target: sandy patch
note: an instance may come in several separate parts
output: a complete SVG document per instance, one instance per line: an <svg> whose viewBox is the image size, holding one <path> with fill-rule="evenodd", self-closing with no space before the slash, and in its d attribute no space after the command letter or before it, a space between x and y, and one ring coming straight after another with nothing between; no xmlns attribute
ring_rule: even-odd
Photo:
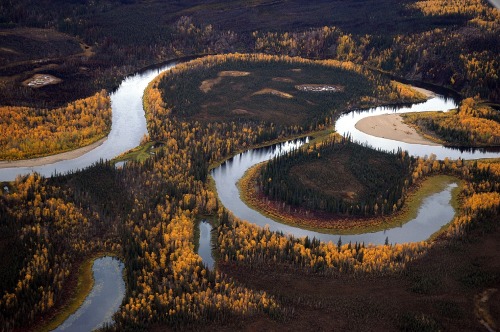
<svg viewBox="0 0 500 332"><path fill-rule="evenodd" d="M221 82L223 76L224 77L239 77L246 76L250 75L250 72L238 71L222 71L218 73L218 77L217 78L209 79L202 81L202 82L199 88L205 93L209 92L213 87Z"/></svg>
<svg viewBox="0 0 500 332"><path fill-rule="evenodd" d="M344 90L344 87L339 85L319 84L303 84L299 85L294 86L297 90L309 92L340 92Z"/></svg>
<svg viewBox="0 0 500 332"><path fill-rule="evenodd" d="M219 84L222 79L221 77L216 77L218 78L203 80L199 88L202 92L206 93L210 91L215 85Z"/></svg>
<svg viewBox="0 0 500 332"><path fill-rule="evenodd" d="M423 94L428 98L431 98L436 96L437 95L433 92L429 90L426 90L426 89L413 86L411 86L412 89L417 91Z"/></svg>
<svg viewBox="0 0 500 332"><path fill-rule="evenodd" d="M62 161L67 160L74 159L83 155L99 146L105 142L107 138L104 138L94 143L71 151L70 151L49 156L37 158L21 160L11 161L0 161L0 168L26 167L34 167L43 165L47 164L51 164Z"/></svg>
<svg viewBox="0 0 500 332"><path fill-rule="evenodd" d="M23 85L26 86L34 88L39 88L47 85L60 83L62 80L54 76L47 74L35 74L35 75L28 79L22 82Z"/></svg>
<svg viewBox="0 0 500 332"><path fill-rule="evenodd" d="M273 89L268 88L264 88L252 94L252 96L257 95L269 94L277 96L283 98L290 99L294 97L290 94Z"/></svg>
<svg viewBox="0 0 500 332"><path fill-rule="evenodd" d="M271 79L273 80L271 81L282 82L289 83L293 83L294 81L294 80L288 77L275 77Z"/></svg>
<svg viewBox="0 0 500 332"><path fill-rule="evenodd" d="M10 53L15 54L20 54L20 53L12 49L4 47L0 47L0 52Z"/></svg>
<svg viewBox="0 0 500 332"><path fill-rule="evenodd" d="M354 126L359 130L369 135L400 141L412 144L439 145L423 137L413 128L404 123L401 116L398 114L386 114L384 115L372 116L364 118L357 122Z"/></svg>

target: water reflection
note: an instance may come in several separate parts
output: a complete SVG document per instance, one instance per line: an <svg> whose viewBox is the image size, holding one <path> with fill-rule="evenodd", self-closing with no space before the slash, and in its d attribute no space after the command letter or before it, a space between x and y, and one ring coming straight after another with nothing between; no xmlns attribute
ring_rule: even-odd
<svg viewBox="0 0 500 332"><path fill-rule="evenodd" d="M22 167L4 168L0 169L0 181L11 181L15 179L17 175L22 175L37 172L47 177L57 173L61 174L87 167L100 160L109 160L139 145L142 138L147 132L145 116L142 101L143 93L148 84L152 80L160 73L173 67L176 63L170 63L156 69L151 69L128 77L123 80L118 89L111 94L112 120L112 127L106 141L101 145L89 152L75 159L65 160L45 165L33 167Z"/></svg>
<svg viewBox="0 0 500 332"><path fill-rule="evenodd" d="M356 141L362 144L366 144L374 148L389 151L396 151L400 148L407 151L412 155L417 156L429 156L433 153L437 158L442 160L446 158L455 159L461 158L465 159L496 158L500 157L500 148L463 148L425 145L421 144L412 144L374 136L362 132L355 128L355 124L362 119L367 117L388 114L395 114L415 112L440 111L446 111L458 107L453 99L440 96L436 96L424 102L407 106L386 107L386 106L373 108L366 110L358 110L344 114L336 121L335 127L338 132L343 135L350 135Z"/></svg>
<svg viewBox="0 0 500 332"><path fill-rule="evenodd" d="M330 241L337 243L340 237L344 243L351 241L378 244L384 243L387 237L390 243L412 242L425 240L453 219L455 212L450 203L453 188L457 187L456 183L450 182L445 189L424 199L416 218L398 227L377 232L352 235L327 234L279 223L250 208L242 201L236 184L248 168L261 162L268 160L276 155L285 153L304 144L307 139L290 141L267 148L252 150L243 153L238 159L229 160L210 172L216 183L218 195L223 205L239 218L261 226L268 226L271 231L279 231L299 237L307 236L316 238L326 242Z"/></svg>
<svg viewBox="0 0 500 332"><path fill-rule="evenodd" d="M202 258L203 262L209 269L214 269L215 261L212 254L211 235L212 226L205 220L199 221L200 236L199 241L198 254Z"/></svg>
<svg viewBox="0 0 500 332"><path fill-rule="evenodd" d="M119 308L125 295L125 285L122 274L123 274L124 264L116 258L107 256L95 260L92 268L94 279L94 285L90 293L77 311L69 317L66 321L53 331L60 331L85 332L94 330L104 325L113 323L112 316Z"/></svg>

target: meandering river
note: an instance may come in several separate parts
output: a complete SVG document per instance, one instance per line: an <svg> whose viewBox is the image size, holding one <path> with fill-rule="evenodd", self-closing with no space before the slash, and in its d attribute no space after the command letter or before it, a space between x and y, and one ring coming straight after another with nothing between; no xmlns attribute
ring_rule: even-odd
<svg viewBox="0 0 500 332"><path fill-rule="evenodd" d="M56 173L64 173L84 168L100 160L109 160L139 145L142 138L147 132L145 115L142 103L143 92L146 87L158 74L175 66L176 62L171 62L155 69L147 70L125 78L116 91L111 94L112 120L112 127L106 141L101 145L78 158L60 161L55 163L32 167L24 167L4 168L0 169L0 181L10 181L15 179L17 175L37 172L47 177ZM488 152L484 149L467 150L463 151L452 148L405 143L377 137L365 134L355 128L356 122L365 117L369 116L392 113L399 113L420 111L447 110L456 107L455 101L438 95L423 103L401 108L395 107L379 107L361 111L355 111L342 115L336 123L336 130L341 133L350 133L353 139L362 143L366 142L376 148L380 148L391 151L400 147L404 150L408 150L413 155L421 156L435 154L438 159L450 158L454 159L461 158L466 159L491 158L500 157L500 151Z"/></svg>
<svg viewBox="0 0 500 332"><path fill-rule="evenodd" d="M385 138L373 136L360 131L354 126L357 122L366 117L375 116L386 114L396 114L416 112L439 111L446 111L456 108L457 106L453 99L437 95L425 102L403 107L378 107L365 110L360 110L351 112L344 114L336 121L335 125L336 131L343 135L350 134L354 141L369 145L374 148L379 148L388 151L395 151L399 148L407 151L414 156L429 156L432 154L436 155L437 159L444 160L445 158L456 159L460 158L465 159L496 158L500 157L500 150L496 148L489 149L485 148L466 149L462 149L440 146L435 146L419 144L411 144Z"/></svg>
<svg viewBox="0 0 500 332"><path fill-rule="evenodd" d="M147 131L142 101L143 92L149 82L160 73L173 67L176 63L170 63L155 69L145 71L126 78L111 96L112 116L112 129L105 143L93 150L77 158L37 167L0 168L0 181L14 180L17 175L37 172L45 176L77 170L88 166L102 159L110 159L137 146ZM270 229L299 236L313 236L326 241L337 241L339 236L311 231L278 223L249 208L240 200L236 183L246 170L254 164L267 160L280 153L284 153L304 143L301 139L261 149L252 149L236 156L212 171L220 198L223 204L237 216L262 226L268 224ZM475 159L479 158L500 157L500 151L488 151L484 149L466 150L417 144L410 144L372 136L359 131L355 127L356 122L365 117L383 114L440 110L445 111L456 107L455 101L438 95L425 102L406 107L379 107L361 111L355 111L342 115L336 123L336 130L341 133L350 133L353 139L362 143L367 143L373 147L391 151L401 148L416 156L435 154L438 159L451 158ZM342 236L343 241L358 241L381 243L388 237L390 242L403 242L425 240L443 225L449 222L455 213L449 203L453 184L450 184L446 189L439 193L432 195L425 200L416 219L405 224L400 228L395 228L381 232L356 235ZM208 224L201 224L200 232L206 237ZM205 258L207 265L211 265L209 258Z"/></svg>
<svg viewBox="0 0 500 332"><path fill-rule="evenodd" d="M64 173L84 168L100 160L111 159L139 145L141 139L147 132L144 110L142 104L143 91L151 80L160 73L176 66L173 62L158 68L145 71L126 78L115 92L111 94L112 120L112 127L107 139L103 144L91 151L77 158L35 167L0 168L0 181L13 181L17 175L37 172L45 176L50 176L55 173ZM296 148L307 142L307 138L282 143L265 148L252 149L233 157L210 172L214 179L221 202L238 217L261 226L268 226L271 230L292 234L298 237L304 236L315 237L324 241L338 241L339 235L316 232L282 224L264 216L250 208L241 201L236 184L249 167ZM87 331L111 322L111 316L119 307L125 291L125 287L122 276L123 264L113 258L105 257L95 261L93 269L96 282L94 288L80 309L56 330ZM361 118L380 114L451 109L457 107L452 100L438 96L423 103L404 108L379 107L365 111L355 111L341 116L335 127L341 133L350 133L354 140L387 150L395 150L399 147L413 155L421 156L435 154L440 160L446 157L470 159L490 157L500 157L500 152L490 152L480 149L469 151L415 144L408 144L367 135L357 130L354 126ZM443 190L424 199L416 218L398 227L378 232L353 235L342 235L342 242L382 243L387 239L393 243L420 241L428 238L453 218L455 212L450 203L452 190L458 184L451 182ZM205 264L210 268L214 268L214 260L211 254L210 237L211 225L205 222L200 222L200 247L199 252Z"/></svg>
<svg viewBox="0 0 500 332"><path fill-rule="evenodd" d="M155 69L152 69L132 75L124 79L116 91L111 94L112 122L111 130L105 142L96 148L81 156L73 159L63 160L55 163L32 167L26 167L4 168L0 169L0 181L10 181L15 179L17 175L22 175L37 172L47 177L52 176L55 172L64 173L81 169L101 160L109 160L139 145L142 138L147 132L145 115L142 103L142 98L144 90L147 86L158 74L175 66L175 61Z"/></svg>
<svg viewBox="0 0 500 332"><path fill-rule="evenodd" d="M306 143L308 139L299 139L263 148L249 150L230 159L212 171L211 175L215 181L218 194L222 204L236 216L262 227L266 226L272 231L279 231L299 237L307 236L316 238L326 242L331 241L337 243L340 237L344 243L351 241L378 244L384 243L386 239L392 243L414 242L426 240L433 234L453 219L455 211L450 203L453 188L457 187L457 183L451 182L441 191L425 198L422 203L415 218L399 226L377 232L369 232L361 234L346 235L328 234L279 223L246 205L240 198L237 183L248 169L254 165L290 151Z"/></svg>

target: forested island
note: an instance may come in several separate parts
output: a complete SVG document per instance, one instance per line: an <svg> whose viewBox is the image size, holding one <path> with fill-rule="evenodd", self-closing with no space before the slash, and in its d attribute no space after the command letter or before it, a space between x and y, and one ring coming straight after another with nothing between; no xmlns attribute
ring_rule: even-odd
<svg viewBox="0 0 500 332"><path fill-rule="evenodd" d="M433 99L413 85L455 98L457 109L440 112L408 113L401 117L425 136L446 146L491 148L498 145L500 88L498 56L500 52L500 10L483 0L357 1L168 1L116 0L39 2L22 0L0 3L0 160L23 160L70 151L105 138L112 131L113 93L129 82L127 76L174 60L173 67L154 78L141 95L148 132L137 147L111 160L97 160L92 166L46 176L34 173L0 182L0 324L2 331L51 330L61 325L81 304L93 286L92 263L103 256L114 256L123 263L124 295L110 323L98 326L102 331L169 330L381 330L421 331L497 329L500 322L500 269L498 262L500 206L500 158L481 159L480 150L476 160L437 158L433 154L411 155L404 150L382 151L335 133L335 121L342 115L372 107L400 107ZM211 173L229 160L237 161L243 152L260 153L257 148L298 138L305 140L296 149L250 169L239 183L242 200L286 225L315 229L361 232L395 226L397 218L411 210L443 180L457 184L447 204L456 211L450 222L424 241L399 243L334 242L272 230L239 218L222 204ZM214 267L207 267L198 252L201 219L210 223Z"/></svg>

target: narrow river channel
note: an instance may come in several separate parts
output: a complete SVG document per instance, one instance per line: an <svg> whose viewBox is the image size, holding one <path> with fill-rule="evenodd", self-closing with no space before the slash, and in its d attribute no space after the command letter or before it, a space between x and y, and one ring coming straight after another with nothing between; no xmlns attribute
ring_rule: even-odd
<svg viewBox="0 0 500 332"><path fill-rule="evenodd" d="M436 155L437 159L444 160L445 158L456 159L460 158L465 159L496 158L500 157L500 150L497 148L486 149L488 148L462 149L440 146L435 146L419 144L411 144L385 138L373 136L360 131L355 126L357 122L364 118L386 114L396 114L416 112L439 111L446 111L456 108L457 106L453 99L438 95L424 102L403 107L378 107L365 110L354 111L344 114L336 121L335 125L336 131L343 135L349 134L354 140L362 144L367 144L374 148L378 148L388 151L395 151L399 148L408 151L410 155L423 157L432 154Z"/></svg>
<svg viewBox="0 0 500 332"><path fill-rule="evenodd" d="M210 223L205 220L199 221L199 240L198 255L202 258L203 262L207 267L208 269L213 270L215 265L215 261L212 254L212 243L211 239L212 235L211 233L212 227Z"/></svg>
<svg viewBox="0 0 500 332"><path fill-rule="evenodd" d="M105 324L113 324L112 316L119 308L125 295L125 284L123 278L123 272L124 266L122 262L115 258L107 256L95 260L92 268L94 279L94 285L90 293L78 310L69 317L66 321L53 331L60 332L60 331L87 332L101 327Z"/></svg>
<svg viewBox="0 0 500 332"><path fill-rule="evenodd" d="M50 176L56 172L63 173L84 168L102 159L110 159L137 146L147 131L142 100L143 92L149 82L162 72L176 66L173 62L157 68L145 71L126 78L111 96L112 108L112 129L107 139L102 145L80 157L37 167L0 168L0 181L13 181L17 175L37 172L45 176ZM215 180L219 197L226 208L232 211L236 216L262 226L269 225L271 230L292 234L299 237L304 236L316 237L324 241L338 241L339 235L320 233L278 223L249 208L240 199L236 183L248 168L260 162L268 160L277 154L284 153L305 143L303 140L295 140L266 148L249 150L232 158L211 172ZM480 158L500 158L500 151L488 151L484 149L466 150L416 144L409 144L364 134L355 128L355 123L364 117L383 114L422 111L446 111L457 106L454 101L438 95L423 103L401 108L395 107L380 107L367 110L351 112L340 117L336 124L336 130L341 133L350 133L353 139L362 143L367 143L373 147L391 151L401 148L416 156L435 154L438 159L451 158L475 159ZM393 243L425 240L453 218L454 211L450 204L451 190L456 184L451 183L444 190L428 197L423 202L417 217L401 226L381 232L342 236L342 242L351 241L381 243L387 238ZM209 238L209 224L202 224L200 226L200 234L207 237L200 238L200 244ZM213 267L213 263L208 256L203 258L205 264Z"/></svg>

